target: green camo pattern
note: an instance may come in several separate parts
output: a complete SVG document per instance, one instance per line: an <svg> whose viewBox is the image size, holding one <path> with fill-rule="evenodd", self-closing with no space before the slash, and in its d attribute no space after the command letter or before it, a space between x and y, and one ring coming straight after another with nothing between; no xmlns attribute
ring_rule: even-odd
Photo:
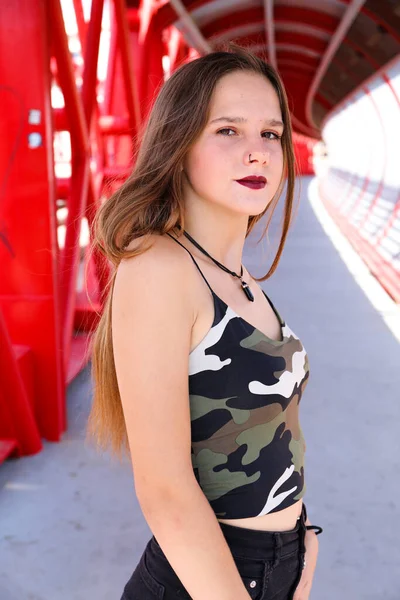
<svg viewBox="0 0 400 600"><path fill-rule="evenodd" d="M305 492L304 471L305 442L299 420L299 404L309 377L308 356L300 340L283 320L266 295L281 324L282 341L272 340L240 317L213 292L215 313L213 325L199 345L189 355L189 388L192 442L192 465L198 482L218 517L231 519L253 517L281 510L302 498Z"/></svg>

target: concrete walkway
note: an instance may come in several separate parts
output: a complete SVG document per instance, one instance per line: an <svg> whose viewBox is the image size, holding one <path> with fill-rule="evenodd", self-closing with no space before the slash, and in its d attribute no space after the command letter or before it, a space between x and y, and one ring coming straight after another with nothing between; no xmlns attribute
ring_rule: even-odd
<svg viewBox="0 0 400 600"><path fill-rule="evenodd" d="M309 355L310 379L301 403L301 422L307 444L306 463L307 492L305 498L311 522L322 526L319 557L310 600L400 600L400 486L399 436L400 422L400 346L351 275L318 221L307 198L308 178L303 178L300 206L278 269L272 279L263 284L282 316L303 342ZM90 371L87 367L68 389L68 430L60 444L45 443L44 451L35 456L8 461L0 466L0 600L119 600L122 590L151 534L135 497L130 462L121 464L107 456L98 454L84 443L84 430L91 397ZM246 245L244 262L255 277L264 274L274 255L270 250L263 260L261 249L253 246L261 231L259 226ZM277 220L274 216L269 239L276 242Z"/></svg>

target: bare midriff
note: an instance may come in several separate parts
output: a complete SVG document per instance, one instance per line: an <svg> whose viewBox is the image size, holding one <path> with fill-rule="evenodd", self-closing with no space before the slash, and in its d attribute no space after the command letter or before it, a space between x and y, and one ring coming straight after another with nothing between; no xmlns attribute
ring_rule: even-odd
<svg viewBox="0 0 400 600"><path fill-rule="evenodd" d="M268 514L255 517L239 519L224 519L218 518L218 521L230 525L251 529L267 531L289 531L295 528L302 509L302 500L299 500L298 502L283 510Z"/></svg>

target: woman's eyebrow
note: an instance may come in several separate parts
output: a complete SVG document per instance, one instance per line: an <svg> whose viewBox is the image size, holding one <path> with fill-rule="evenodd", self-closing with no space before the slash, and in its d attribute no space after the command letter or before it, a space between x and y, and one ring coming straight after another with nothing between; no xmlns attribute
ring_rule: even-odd
<svg viewBox="0 0 400 600"><path fill-rule="evenodd" d="M225 122L236 123L244 123L248 121L248 120L242 117L233 117L223 116L212 120L210 123L211 124L223 121ZM267 119L263 122L271 126L279 127L277 126L284 127L283 121L272 118L274 119Z"/></svg>

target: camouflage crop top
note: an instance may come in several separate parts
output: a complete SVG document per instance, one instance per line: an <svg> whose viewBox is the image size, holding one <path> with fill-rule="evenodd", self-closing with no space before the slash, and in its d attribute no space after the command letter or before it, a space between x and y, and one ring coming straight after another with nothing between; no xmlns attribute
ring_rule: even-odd
<svg viewBox="0 0 400 600"><path fill-rule="evenodd" d="M237 314L220 298L215 294L190 251L173 237L187 251L210 289L214 302L214 319L211 327L203 339L189 354L189 390L191 430L192 463L195 476L217 517L228 519L255 517L288 508L305 495L304 469L305 442L299 420L299 404L309 376L308 356L300 340L282 319L272 303L264 292L281 325L282 341L272 340Z"/></svg>

